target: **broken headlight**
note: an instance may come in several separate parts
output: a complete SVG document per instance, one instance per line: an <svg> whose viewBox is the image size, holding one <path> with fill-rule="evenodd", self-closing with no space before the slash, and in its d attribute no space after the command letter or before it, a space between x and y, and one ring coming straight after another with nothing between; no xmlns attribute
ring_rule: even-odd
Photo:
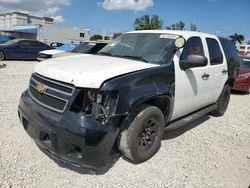
<svg viewBox="0 0 250 188"><path fill-rule="evenodd" d="M107 93L99 94L98 94L94 102L93 102L89 105L89 109L88 111L91 115L92 118L98 120L104 124L109 121L109 120L115 113L118 101L118 96L117 92L105 92Z"/></svg>
<svg viewBox="0 0 250 188"><path fill-rule="evenodd" d="M71 111L78 112L76 113L82 112L88 116L91 116L91 118L96 119L103 123L107 122L111 117L115 114L118 101L118 92L114 91L102 92L96 89L85 89L81 91L80 91L73 104L71 108Z"/></svg>

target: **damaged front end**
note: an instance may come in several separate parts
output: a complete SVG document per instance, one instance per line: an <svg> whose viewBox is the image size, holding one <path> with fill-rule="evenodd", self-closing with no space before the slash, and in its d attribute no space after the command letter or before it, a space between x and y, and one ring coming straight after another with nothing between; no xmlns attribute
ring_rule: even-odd
<svg viewBox="0 0 250 188"><path fill-rule="evenodd" d="M111 153L114 144L120 131L115 120L117 104L119 96L117 92L101 92L97 89L79 88L75 88L73 85L67 84L50 79L37 74L33 74L30 80L29 89L22 94L19 104L18 113L19 117L24 129L37 144L41 148L56 157L78 165L92 167L100 165Z"/></svg>
<svg viewBox="0 0 250 188"><path fill-rule="evenodd" d="M104 125L105 124L109 122L110 123L114 125L115 122L111 120L113 117L117 117L116 110L119 98L118 92L114 91L100 91L97 89L81 89L78 94L70 109L70 111L72 111L78 113L82 113L86 118L90 118L98 121Z"/></svg>

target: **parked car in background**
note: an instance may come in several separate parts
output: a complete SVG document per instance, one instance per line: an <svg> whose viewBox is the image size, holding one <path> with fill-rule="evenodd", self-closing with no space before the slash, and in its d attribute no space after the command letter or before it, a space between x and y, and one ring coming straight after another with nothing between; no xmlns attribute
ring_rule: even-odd
<svg viewBox="0 0 250 188"><path fill-rule="evenodd" d="M248 94L250 93L250 57L245 56L241 56L240 70L239 75L235 81L235 83L233 87L232 86L232 90L237 91L239 91Z"/></svg>
<svg viewBox="0 0 250 188"><path fill-rule="evenodd" d="M53 42L49 44L51 45L50 46L54 48L56 48L60 47L64 45L64 43L57 42Z"/></svg>
<svg viewBox="0 0 250 188"><path fill-rule="evenodd" d="M64 54L65 52L69 52L77 46L74 44L65 44L63 45L62 46L55 49L50 50L46 50L42 51L38 54L37 59L39 61L41 61L51 58L57 54Z"/></svg>
<svg viewBox="0 0 250 188"><path fill-rule="evenodd" d="M16 39L12 40L0 45L0 61L3 60L7 59L10 60L34 60L36 59L39 52L44 50L53 49L53 48L41 42L35 40L23 39Z"/></svg>
<svg viewBox="0 0 250 188"><path fill-rule="evenodd" d="M63 52L69 52L74 49L77 45L75 44L65 44L55 49L59 50Z"/></svg>
<svg viewBox="0 0 250 188"><path fill-rule="evenodd" d="M74 55L77 53L95 54L99 51L110 42L108 41L88 41L90 42L85 42L79 45L74 48L69 52L66 52L62 50L57 49L53 50L49 50L40 52L38 55L37 60L40 61L41 61L52 58L61 57L67 56Z"/></svg>

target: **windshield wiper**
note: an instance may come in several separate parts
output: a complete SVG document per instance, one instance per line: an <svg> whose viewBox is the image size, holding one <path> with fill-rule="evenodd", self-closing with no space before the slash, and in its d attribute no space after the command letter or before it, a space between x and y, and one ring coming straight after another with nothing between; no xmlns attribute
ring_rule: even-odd
<svg viewBox="0 0 250 188"><path fill-rule="evenodd" d="M113 55L116 57L126 58L133 59L141 61L148 63L150 62L148 61L142 57L137 56L123 55Z"/></svg>

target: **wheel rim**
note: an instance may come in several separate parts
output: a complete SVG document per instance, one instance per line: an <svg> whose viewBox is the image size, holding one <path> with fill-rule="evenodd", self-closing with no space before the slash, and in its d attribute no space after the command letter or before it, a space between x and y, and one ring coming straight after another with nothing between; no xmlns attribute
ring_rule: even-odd
<svg viewBox="0 0 250 188"><path fill-rule="evenodd" d="M0 51L0 60L3 60L4 58L4 53Z"/></svg>
<svg viewBox="0 0 250 188"><path fill-rule="evenodd" d="M149 118L144 122L143 127L142 133L140 135L138 141L138 147L141 151L145 152L151 149L154 145L155 140L156 140L159 124L154 118Z"/></svg>

